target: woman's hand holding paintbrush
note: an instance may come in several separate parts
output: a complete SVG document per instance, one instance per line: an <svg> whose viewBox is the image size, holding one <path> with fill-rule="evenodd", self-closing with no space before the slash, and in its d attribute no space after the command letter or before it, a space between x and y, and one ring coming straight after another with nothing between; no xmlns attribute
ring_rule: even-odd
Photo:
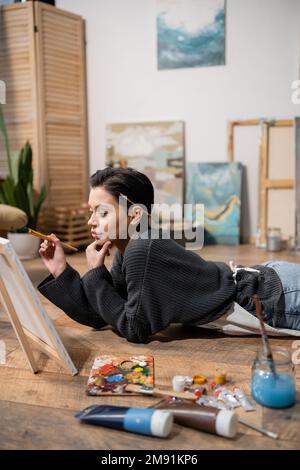
<svg viewBox="0 0 300 470"><path fill-rule="evenodd" d="M42 242L40 246L39 253L45 265L49 271L55 278L59 276L65 269L67 265L66 258L62 245L59 239L52 233L47 239ZM49 237L51 240L50 242Z"/></svg>
<svg viewBox="0 0 300 470"><path fill-rule="evenodd" d="M56 278L64 271L67 265L66 258L62 244L58 238L53 233L45 239L40 246L39 253L45 265L51 274ZM105 257L110 255L109 249L111 248L111 241L107 240L96 240L87 247L86 252L86 256L89 270L104 265Z"/></svg>

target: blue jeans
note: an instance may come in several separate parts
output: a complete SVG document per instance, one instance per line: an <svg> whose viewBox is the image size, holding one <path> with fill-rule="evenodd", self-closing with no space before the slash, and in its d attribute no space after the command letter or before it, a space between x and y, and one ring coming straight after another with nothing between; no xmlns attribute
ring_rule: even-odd
<svg viewBox="0 0 300 470"><path fill-rule="evenodd" d="M297 330L300 330L300 264L292 263L284 261L269 261L262 264L273 269L278 275L281 281L283 289L283 293L285 304L285 312L274 312L272 326L281 328L285 328Z"/></svg>

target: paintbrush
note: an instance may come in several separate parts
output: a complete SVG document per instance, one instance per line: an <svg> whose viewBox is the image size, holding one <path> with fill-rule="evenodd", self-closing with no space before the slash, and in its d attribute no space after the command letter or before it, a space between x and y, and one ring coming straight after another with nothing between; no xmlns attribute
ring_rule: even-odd
<svg viewBox="0 0 300 470"><path fill-rule="evenodd" d="M275 365L268 337L266 331L263 319L263 314L261 308L260 302L257 294L254 294L253 298L254 300L257 317L259 320L264 351L264 353L265 353L270 366L270 368L273 374L276 374Z"/></svg>
<svg viewBox="0 0 300 470"><path fill-rule="evenodd" d="M126 199L133 205L138 205L132 201L132 200L123 194L122 193L118 193L121 194L119 195ZM151 217L151 213L150 215L143 207L143 211L150 217Z"/></svg>
<svg viewBox="0 0 300 470"><path fill-rule="evenodd" d="M140 394L150 395L156 397L166 397L170 396L189 400L195 400L196 398L194 394L190 392L186 391L182 392L176 392L172 390L162 390L158 388L154 387L150 387L141 385L132 384L128 384L125 390L129 392L142 393Z"/></svg>
<svg viewBox="0 0 300 470"><path fill-rule="evenodd" d="M243 420L244 419L239 419L239 422L244 425L261 433L269 437L274 439L278 439L278 434L260 427L248 422Z"/></svg>
<svg viewBox="0 0 300 470"><path fill-rule="evenodd" d="M27 233L37 237L41 239L47 240L53 242L52 238L51 237L36 231L28 227L23 227L21 230L22 233ZM62 246L73 251L77 252L78 250L77 248L64 242L60 242Z"/></svg>

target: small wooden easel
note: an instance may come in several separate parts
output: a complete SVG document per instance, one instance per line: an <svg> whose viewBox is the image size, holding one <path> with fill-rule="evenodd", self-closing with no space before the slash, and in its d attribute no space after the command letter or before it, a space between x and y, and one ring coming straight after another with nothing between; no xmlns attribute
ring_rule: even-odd
<svg viewBox="0 0 300 470"><path fill-rule="evenodd" d="M0 238L0 298L11 322L19 342L27 359L29 366L33 373L38 373L38 368L28 338L33 341L38 345L39 349L57 360L60 364L74 375L78 372L40 301L34 288L23 266L8 240Z"/></svg>

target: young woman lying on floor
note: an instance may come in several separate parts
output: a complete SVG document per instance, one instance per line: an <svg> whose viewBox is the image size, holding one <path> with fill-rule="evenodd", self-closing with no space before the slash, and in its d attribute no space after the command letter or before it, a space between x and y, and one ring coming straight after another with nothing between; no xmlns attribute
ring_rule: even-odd
<svg viewBox="0 0 300 470"><path fill-rule="evenodd" d="M136 239L129 235L151 212L154 196L153 185L146 175L129 168L112 168L108 167L93 174L90 179L91 187L89 198L91 217L88 223L95 241L89 245L86 251L88 270L83 277L67 263L63 249L58 238L52 234L53 243L45 241L41 244L40 254L50 274L38 287L40 292L73 319L80 323L98 329L109 324L129 341L143 343L149 341L153 335L173 323L204 325L217 319L227 312L232 303L236 302L255 316L254 293L258 293L263 311L265 322L272 326L300 330L300 265L284 262L272 262L233 271L226 263L207 261L194 252L186 250L174 240L150 237L150 231L141 232ZM117 248L110 273L105 266L105 259L113 245ZM125 237L120 231L125 225Z"/></svg>

